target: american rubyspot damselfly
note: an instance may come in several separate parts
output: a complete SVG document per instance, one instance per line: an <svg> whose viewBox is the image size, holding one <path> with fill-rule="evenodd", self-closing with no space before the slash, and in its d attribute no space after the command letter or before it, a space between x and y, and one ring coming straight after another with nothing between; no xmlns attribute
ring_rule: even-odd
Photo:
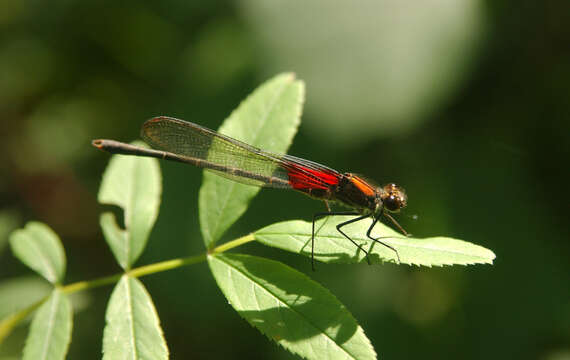
<svg viewBox="0 0 570 360"><path fill-rule="evenodd" d="M315 221L321 217L340 215L354 215L358 217L341 223L336 226L338 232L353 243L357 248L365 253L370 264L369 253L340 229L346 225L371 217L373 220L366 234L369 239L394 251L400 262L398 251L393 247L377 238L372 237L371 232L382 216L386 217L406 236L405 231L390 214L398 211L407 205L407 196L402 188L393 183L380 187L375 186L360 176L350 173L342 173L318 163L289 155L276 154L265 151L196 124L173 118L161 116L150 119L143 124L140 137L154 149L144 148L112 140L101 139L93 140L92 144L99 149L112 153L152 157L192 164L238 182L257 186L297 190L311 197L324 201L328 211L319 213L313 215L311 244L312 267L314 271L314 251ZM332 212L328 202L336 202L352 209L352 211Z"/></svg>

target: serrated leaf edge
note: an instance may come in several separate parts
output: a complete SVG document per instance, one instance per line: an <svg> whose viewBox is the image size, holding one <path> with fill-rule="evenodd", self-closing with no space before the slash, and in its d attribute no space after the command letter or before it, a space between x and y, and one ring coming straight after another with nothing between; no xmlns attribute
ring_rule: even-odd
<svg viewBox="0 0 570 360"><path fill-rule="evenodd" d="M301 313L294 310L288 303L284 301L264 286L255 281L250 277L248 276L242 271L224 261L225 265L234 269L255 284L264 290L280 303L285 305L312 326L338 347L342 349L344 353L354 359L357 359L343 347L339 344L324 331L310 321ZM297 275L313 283L322 288L327 294L335 299L339 302L342 309L345 310L352 320L357 324L357 328L360 328L363 334L365 335L364 331L358 323L358 322L346 307L346 306L339 301L329 290L316 282L304 274L293 269L292 270L298 273ZM258 330L268 338L281 346L288 351L292 351L278 341L272 338L267 334L264 333L252 323L247 318L243 317L250 325ZM376 354L374 349L367 336L364 336L368 344L372 351ZM224 256L209 255L209 258L214 258L219 261ZM232 285L236 282L232 281ZM287 267L286 265L282 264L283 266ZM265 259L263 260L272 261ZM235 310L239 313L239 311ZM299 353L293 352L297 354Z"/></svg>
<svg viewBox="0 0 570 360"><path fill-rule="evenodd" d="M429 267L434 266L472 265L475 264L492 264L496 256L494 252L482 246L458 239L447 237L416 238L417 240L424 241L440 238L461 242L477 248L488 253L488 257L479 254L475 254L431 246L423 246L420 244L416 245L398 242L397 239L408 239L404 237L387 237L383 239L390 243L399 247L417 250L423 250L430 251L434 253L466 256L476 258L479 260L459 262L444 262L422 263L411 261L400 261L404 264ZM310 240L310 236L306 233L272 232L253 232L254 236L285 236L293 239L297 242L306 245ZM348 239L341 236L329 235L316 235L315 240L322 239L332 241L334 240L336 246L340 246L346 249L352 249L349 243L343 241ZM362 241L367 244L371 242L367 240L355 239L355 241ZM269 246L268 244L256 239L257 241ZM306 241L303 238L309 237ZM397 241L391 241L395 239ZM359 262L363 260L362 258Z"/></svg>

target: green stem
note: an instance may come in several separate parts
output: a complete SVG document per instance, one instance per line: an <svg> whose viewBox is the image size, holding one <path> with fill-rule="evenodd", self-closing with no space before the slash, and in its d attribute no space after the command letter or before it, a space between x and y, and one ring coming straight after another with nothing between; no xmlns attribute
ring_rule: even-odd
<svg viewBox="0 0 570 360"><path fill-rule="evenodd" d="M233 248L240 246L244 244L255 240L255 238L253 234L249 234L240 238L230 241L219 246L215 248L208 253L213 254L215 254L222 253Z"/></svg>
<svg viewBox="0 0 570 360"><path fill-rule="evenodd" d="M249 234L240 238L230 241L215 248L206 253L194 256L169 260L143 266L127 271L127 275L136 278L177 268L198 263L206 260L208 255L212 255L222 253L251 241L255 240L253 234ZM6 336L10 334L13 328L41 305L50 295L47 296L31 305L3 319L0 323L0 345ZM121 273L87 281L82 281L63 286L58 286L62 292L69 294L89 289L100 287L118 282L125 273Z"/></svg>
<svg viewBox="0 0 570 360"><path fill-rule="evenodd" d="M75 293L80 291L94 288L99 287L118 282L122 274L113 275L96 279L87 281L81 281L74 283L61 287L61 291L67 294Z"/></svg>
<svg viewBox="0 0 570 360"><path fill-rule="evenodd" d="M46 299L47 301L48 295L46 297L34 303L26 308L5 318L0 322L0 344L2 344L4 338L10 334L15 326L27 317L31 313L37 309Z"/></svg>
<svg viewBox="0 0 570 360"><path fill-rule="evenodd" d="M133 269L127 272L128 275L132 277L139 277L151 274L165 271L173 269L184 266L190 265L201 262L206 260L206 254L202 254L200 255L183 258L169 260L153 264L148 265Z"/></svg>

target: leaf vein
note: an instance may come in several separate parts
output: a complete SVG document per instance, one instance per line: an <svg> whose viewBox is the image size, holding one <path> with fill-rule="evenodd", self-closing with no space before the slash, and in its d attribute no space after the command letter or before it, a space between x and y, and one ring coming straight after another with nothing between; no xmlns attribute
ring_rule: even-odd
<svg viewBox="0 0 570 360"><path fill-rule="evenodd" d="M222 259L219 260L223 261L229 268L240 274L251 281L254 285L258 285L259 288L264 290L276 300L280 302L287 308L301 318L305 320L306 323L310 325L320 333L324 335L326 340L334 344L350 357L356 359L348 350L343 347L339 344L335 342L333 338L324 330L315 324L308 318L302 313L293 309L285 300L281 299L278 295L273 293L273 292L239 269L230 264Z"/></svg>

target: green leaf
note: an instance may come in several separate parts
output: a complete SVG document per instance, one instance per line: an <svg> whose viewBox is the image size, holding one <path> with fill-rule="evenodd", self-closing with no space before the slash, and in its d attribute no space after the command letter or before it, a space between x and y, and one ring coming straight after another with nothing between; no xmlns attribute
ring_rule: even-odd
<svg viewBox="0 0 570 360"><path fill-rule="evenodd" d="M376 359L376 354L364 332L350 313L329 291L303 274L281 263L248 255L227 254L221 255L209 256L208 260L212 272L218 284L231 305L241 316L267 336L288 350L305 358L314 359Z"/></svg>
<svg viewBox="0 0 570 360"><path fill-rule="evenodd" d="M138 258L146 245L151 230L157 218L160 204L161 188L161 178L158 160L149 158L115 155L111 160L109 165L104 174L98 197L99 203L116 205L124 209L124 220L126 229L120 228L113 213L105 213L101 215L100 222L105 237L115 257L123 269L129 269ZM147 147L143 142L133 142L137 146Z"/></svg>
<svg viewBox="0 0 570 360"><path fill-rule="evenodd" d="M168 359L168 351L159 322L158 316L151 298L141 282L137 279L124 275L116 286L111 296L106 313L106 323L103 340L103 359L131 359L135 360L146 359L154 360L163 359Z"/></svg>
<svg viewBox="0 0 570 360"><path fill-rule="evenodd" d="M22 229L18 229L11 234L10 243L12 251L18 259L52 283L60 283L65 275L66 261L64 250L59 237L47 225L37 222L30 222Z"/></svg>
<svg viewBox="0 0 570 360"><path fill-rule="evenodd" d="M492 264L496 254L484 247L460 240L447 237L418 238L406 237L383 224L377 223L371 235L376 238L381 236L381 241L395 248L398 252L401 263L412 265L436 266L451 265L464 265L482 263ZM364 253L337 231L336 225L355 217L353 216L332 216L316 222L315 227L315 259L327 263L354 263L366 261ZM312 223L298 220L275 223L259 230L254 233L255 238L262 243L270 246L311 257L311 243ZM397 257L394 251L381 244L374 243L366 237L366 232L371 224L371 219L366 219L343 227L343 231L366 250L370 252L370 258L373 263L380 263L385 261L397 262Z"/></svg>
<svg viewBox="0 0 570 360"><path fill-rule="evenodd" d="M29 314L36 310L37 306L31 306L49 295L53 290L53 286L41 279L35 276L24 277L11 279L0 281L0 350L5 338L10 335L15 327L28 317Z"/></svg>
<svg viewBox="0 0 570 360"><path fill-rule="evenodd" d="M52 292L49 298L38 310L32 322L24 350L24 354L23 359L38 360L64 359L71 339L72 325L72 309L68 299L60 290L56 289Z"/></svg>
<svg viewBox="0 0 570 360"><path fill-rule="evenodd" d="M6 279L0 282L0 319L3 319L21 309L25 308L47 296L53 290L53 286L36 276L28 276L24 277Z"/></svg>
<svg viewBox="0 0 570 360"><path fill-rule="evenodd" d="M300 123L300 119L304 97L304 82L295 79L294 74L289 73L279 75L260 86L228 117L220 128L219 132L259 148L276 153L285 153L289 147ZM199 195L200 223L206 247L212 248L223 234L246 210L250 201L258 192L259 188L238 183L208 172L204 172L204 180Z"/></svg>

